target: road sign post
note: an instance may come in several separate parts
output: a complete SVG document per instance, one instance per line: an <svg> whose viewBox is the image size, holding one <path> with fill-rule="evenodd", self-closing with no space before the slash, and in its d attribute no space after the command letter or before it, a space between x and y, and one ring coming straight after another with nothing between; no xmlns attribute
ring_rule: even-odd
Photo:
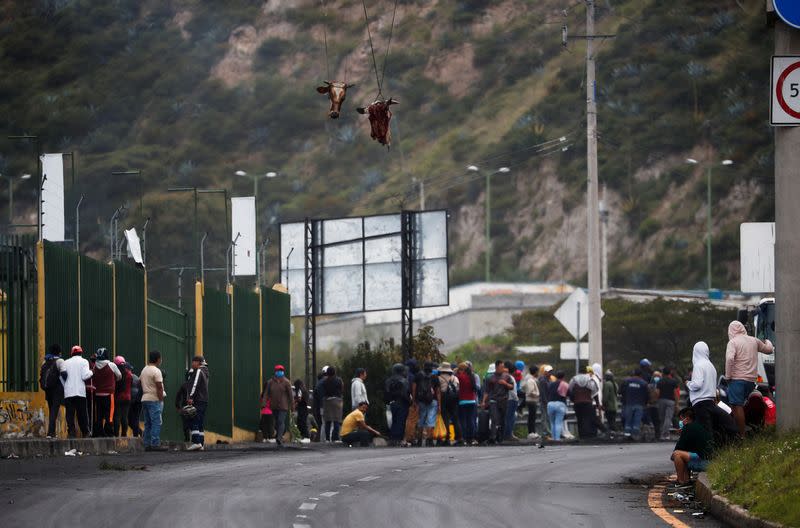
<svg viewBox="0 0 800 528"><path fill-rule="evenodd" d="M582 303L578 302L576 308L576 319L577 329L576 327L578 337L576 339L576 347L575 368L576 376L580 371L580 330L581 308L581 304Z"/></svg>

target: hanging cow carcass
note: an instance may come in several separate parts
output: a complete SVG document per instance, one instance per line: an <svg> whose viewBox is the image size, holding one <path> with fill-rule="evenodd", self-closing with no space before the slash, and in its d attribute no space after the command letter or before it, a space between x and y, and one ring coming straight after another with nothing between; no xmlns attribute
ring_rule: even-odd
<svg viewBox="0 0 800 528"><path fill-rule="evenodd" d="M370 122L372 139L377 141L381 144L390 147L391 141L391 135L390 124L392 113L389 107L394 104L400 104L390 97L388 100L379 99L368 106L357 108L357 111L361 114L367 114Z"/></svg>
<svg viewBox="0 0 800 528"><path fill-rule="evenodd" d="M324 81L324 85L317 88L317 91L321 94L328 94L331 104L329 112L329 117L333 119L337 119L341 112L341 107L346 98L347 89L354 87L356 85L333 81L335 82Z"/></svg>

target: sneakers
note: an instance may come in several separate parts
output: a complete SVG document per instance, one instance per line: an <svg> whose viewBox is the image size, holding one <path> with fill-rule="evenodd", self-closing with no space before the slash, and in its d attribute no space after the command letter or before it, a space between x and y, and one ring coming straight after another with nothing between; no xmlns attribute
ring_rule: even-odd
<svg viewBox="0 0 800 528"><path fill-rule="evenodd" d="M527 438L530 440L536 440L540 439L540 435L534 432L527 435Z"/></svg>
<svg viewBox="0 0 800 528"><path fill-rule="evenodd" d="M194 444L193 444L186 449L189 451L202 451L204 450L204 446L201 444L196 443Z"/></svg>
<svg viewBox="0 0 800 528"><path fill-rule="evenodd" d="M274 438L270 438L263 440L267 443L274 444L276 443L276 439Z"/></svg>

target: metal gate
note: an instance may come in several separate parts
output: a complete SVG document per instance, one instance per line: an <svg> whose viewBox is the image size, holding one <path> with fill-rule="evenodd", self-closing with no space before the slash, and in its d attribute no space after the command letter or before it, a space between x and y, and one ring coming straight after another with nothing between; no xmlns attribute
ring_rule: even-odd
<svg viewBox="0 0 800 528"><path fill-rule="evenodd" d="M38 391L38 358L37 329L37 298L36 249L34 236L24 236L7 235L0 237L0 391Z"/></svg>

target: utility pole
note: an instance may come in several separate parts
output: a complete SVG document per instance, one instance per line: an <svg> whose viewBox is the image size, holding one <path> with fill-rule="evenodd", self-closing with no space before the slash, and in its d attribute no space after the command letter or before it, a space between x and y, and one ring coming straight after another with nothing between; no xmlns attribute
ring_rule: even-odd
<svg viewBox="0 0 800 528"><path fill-rule="evenodd" d="M776 223L775 254L776 341L775 363L777 406L777 425L780 430L787 431L800 428L800 385L796 384L795 374L800 366L800 356L796 353L800 346L800 284L798 280L797 263L800 259L800 240L795 233L800 221L800 209L796 205L800 197L800 127L783 126L774 128L775 154L775 219ZM800 30L792 28L779 18L775 16L775 55L800 55Z"/></svg>
<svg viewBox="0 0 800 528"><path fill-rule="evenodd" d="M423 211L425 210L425 191L424 180L420 180L419 184L420 186L419 190L420 198L420 210Z"/></svg>
<svg viewBox="0 0 800 528"><path fill-rule="evenodd" d="M586 51L587 129L587 166L588 178L587 182L588 248L588 263L589 363L603 363L600 284L599 231L598 180L597 123L595 57L594 52L595 26L595 0L586 0L587 13L586 32L587 47Z"/></svg>
<svg viewBox="0 0 800 528"><path fill-rule="evenodd" d="M601 260L602 258L601 277L602 291L608 291L608 248L607 244L608 232L609 214L607 199L607 190L604 183L603 190L603 199L600 203L599 212L601 224Z"/></svg>

